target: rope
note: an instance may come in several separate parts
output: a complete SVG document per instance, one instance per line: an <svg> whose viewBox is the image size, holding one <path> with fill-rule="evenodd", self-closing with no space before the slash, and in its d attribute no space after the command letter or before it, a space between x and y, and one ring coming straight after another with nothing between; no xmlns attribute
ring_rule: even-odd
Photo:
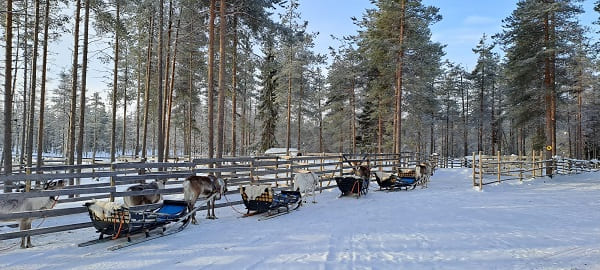
<svg viewBox="0 0 600 270"><path fill-rule="evenodd" d="M245 215L245 213L238 211L235 207L234 208L232 204L230 204L230 202L226 195L224 194L223 193L223 198L224 196L226 200L229 205L233 210L239 214L244 215Z"/></svg>
<svg viewBox="0 0 600 270"><path fill-rule="evenodd" d="M354 191L354 188L357 187L357 189L358 197L360 197L360 185L358 181L355 181L351 190L351 193L355 193Z"/></svg>
<svg viewBox="0 0 600 270"><path fill-rule="evenodd" d="M120 222L118 232L117 230L117 234L112 237L112 240L114 240L118 238L119 238L125 218L124 217L124 211L121 212L121 217L119 219Z"/></svg>

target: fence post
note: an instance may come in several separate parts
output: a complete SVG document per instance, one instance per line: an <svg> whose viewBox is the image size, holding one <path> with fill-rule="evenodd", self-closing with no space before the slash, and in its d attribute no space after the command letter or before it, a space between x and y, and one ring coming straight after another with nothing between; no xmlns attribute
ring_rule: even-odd
<svg viewBox="0 0 600 270"><path fill-rule="evenodd" d="M31 180L29 177L26 181L25 192L27 192L31 191ZM27 167L26 169L26 173L27 175L31 175L31 167Z"/></svg>
<svg viewBox="0 0 600 270"><path fill-rule="evenodd" d="M324 152L321 152L321 162L320 166L321 176L323 176L324 175L323 170L324 172L324 165L323 167L324 159ZM323 191L323 178L321 177L320 178L319 184L320 188L320 193L324 192Z"/></svg>
<svg viewBox="0 0 600 270"><path fill-rule="evenodd" d="M501 156L500 151L497 151L497 180L499 184L501 181Z"/></svg>
<svg viewBox="0 0 600 270"><path fill-rule="evenodd" d="M482 163L483 163L482 158L482 153L483 152L479 151L479 189L481 192L483 183L482 185L483 172Z"/></svg>
<svg viewBox="0 0 600 270"><path fill-rule="evenodd" d="M340 167L339 170L340 176L343 176L343 168L344 166L342 153L340 153L340 157L339 162Z"/></svg>
<svg viewBox="0 0 600 270"><path fill-rule="evenodd" d="M536 170L535 166L536 168L535 159L535 151L536 150L532 149L532 175L534 179L536 176Z"/></svg>
<svg viewBox="0 0 600 270"><path fill-rule="evenodd" d="M473 187L477 186L476 185L476 167L475 169L476 156L475 152L473 152L472 163L472 171Z"/></svg>
<svg viewBox="0 0 600 270"><path fill-rule="evenodd" d="M115 187L116 185L116 177L115 175L111 175L110 180L110 185L111 187ZM114 173L115 171L115 163L113 162L110 167L110 171ZM110 195L110 202L114 202L114 192L111 192Z"/></svg>
<svg viewBox="0 0 600 270"><path fill-rule="evenodd" d="M279 175L278 177L279 163L279 156L276 156L275 159L276 163L275 166L276 170L275 174L276 182L276 187L278 187L278 183Z"/></svg>
<svg viewBox="0 0 600 270"><path fill-rule="evenodd" d="M520 154L522 153L519 153L519 163L520 167L519 174L519 179L521 183L523 179L523 163L525 162L524 159L522 159Z"/></svg>
<svg viewBox="0 0 600 270"><path fill-rule="evenodd" d="M254 175L254 157L250 162L250 173L249 175L251 179L252 184L253 183L255 182Z"/></svg>

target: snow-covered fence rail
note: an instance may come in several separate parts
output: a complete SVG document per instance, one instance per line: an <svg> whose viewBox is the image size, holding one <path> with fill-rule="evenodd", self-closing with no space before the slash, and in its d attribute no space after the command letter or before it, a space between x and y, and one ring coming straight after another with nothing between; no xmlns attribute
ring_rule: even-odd
<svg viewBox="0 0 600 270"><path fill-rule="evenodd" d="M87 213L87 209L82 206L82 202L97 199L120 200L125 196L157 194L178 196L182 194L181 184L186 177L193 174L217 174L228 180L230 188L250 183L272 184L277 188L289 188L296 171L309 170L319 177L319 190L335 187L335 181L330 180L335 176L350 173L353 163L368 163L374 170L391 171L395 168L409 167L426 160L429 156L406 152L399 154L380 154L348 155L324 153L308 154L295 157L266 156L254 157L232 157L217 159L195 159L190 162L130 162L107 164L61 165L44 166L38 169L27 169L26 172L0 176L0 184L11 183L12 188L18 190L28 185L34 189L46 181L65 179L79 179L61 190L32 192L0 193L0 199L19 200L35 197L59 196L58 206L53 209L5 214L0 214L0 223L21 218L50 218ZM89 221L75 224L60 224L50 227L4 233L0 233L0 240L86 228L92 226ZM159 190L125 191L129 185L167 178L165 188ZM216 207L222 207L244 203L239 199L217 204ZM151 209L157 205L131 207L131 209ZM240 193L234 188L226 194L231 195ZM66 222L74 219L62 219Z"/></svg>
<svg viewBox="0 0 600 270"><path fill-rule="evenodd" d="M474 153L469 165L472 169L473 186L478 186L480 190L486 185L506 181L517 180L522 181L524 179L548 176L546 173L548 168L552 169L553 174L569 174L593 171L600 169L600 162L596 161L580 160L558 157L554 157L550 160L544 160L542 151L537 152L533 150L530 156L524 155L511 155L503 156L499 150L495 155L483 155L480 151L478 154Z"/></svg>

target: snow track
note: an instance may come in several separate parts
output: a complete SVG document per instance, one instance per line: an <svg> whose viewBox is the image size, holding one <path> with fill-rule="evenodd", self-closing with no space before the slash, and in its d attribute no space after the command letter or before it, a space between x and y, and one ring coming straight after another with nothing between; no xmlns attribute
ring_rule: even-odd
<svg viewBox="0 0 600 270"><path fill-rule="evenodd" d="M263 222L251 217L241 219L230 207L217 209L218 220L199 220L199 226L190 225L182 232L113 252L105 251L114 241L80 248L76 244L98 236L92 228L32 237L34 248L25 250L15 249L0 252L0 269L215 269L323 269L327 270L348 269L600 269L600 172L592 173L489 185L481 192L471 187L470 169L439 169L433 177L428 188L402 192L372 192L361 198L337 198L339 190L329 189L318 195L319 204L307 204L288 214ZM77 223L88 218L82 214L66 217ZM0 249L15 243L17 239L0 242ZM1 231L10 231L14 228L1 227ZM45 224L56 222L50 217ZM379 188L374 184L372 190Z"/></svg>

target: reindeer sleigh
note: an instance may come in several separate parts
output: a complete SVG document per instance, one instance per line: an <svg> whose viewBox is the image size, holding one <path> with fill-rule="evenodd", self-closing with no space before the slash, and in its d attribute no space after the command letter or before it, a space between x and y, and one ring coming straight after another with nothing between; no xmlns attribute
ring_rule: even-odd
<svg viewBox="0 0 600 270"><path fill-rule="evenodd" d="M289 213L291 210L295 210L301 206L302 202L300 191L287 191L283 190L276 194L270 185L262 185L252 184L248 186L240 186L239 189L244 204L247 209L247 213L243 217L264 213L266 214L261 220L270 218Z"/></svg>
<svg viewBox="0 0 600 270"><path fill-rule="evenodd" d="M426 164L419 164L413 169L408 168L404 168L398 169L397 174L391 174L380 172L375 172L374 174L381 191L382 190L394 191L399 190L412 190L419 186L426 187L430 175L428 167Z"/></svg>
<svg viewBox="0 0 600 270"><path fill-rule="evenodd" d="M148 210L134 211L123 205L114 202L94 201L85 203L93 225L100 234L98 239L79 244L80 247L120 238L127 238L127 243L108 248L112 250L135 244L181 231L190 223L190 212L188 212L188 202L180 200L164 200L161 206L153 210ZM132 235L145 233L145 238L132 240ZM161 230L159 234L151 236L150 232L157 229ZM172 223L180 222L179 226L174 226Z"/></svg>
<svg viewBox="0 0 600 270"><path fill-rule="evenodd" d="M357 163L353 163L347 160L345 156L342 157L353 167L352 169L353 175L345 176L333 177L341 193L340 197L350 195L354 195L358 198L367 194L368 192L371 171L369 166L360 164L367 158L366 154L361 161Z"/></svg>

